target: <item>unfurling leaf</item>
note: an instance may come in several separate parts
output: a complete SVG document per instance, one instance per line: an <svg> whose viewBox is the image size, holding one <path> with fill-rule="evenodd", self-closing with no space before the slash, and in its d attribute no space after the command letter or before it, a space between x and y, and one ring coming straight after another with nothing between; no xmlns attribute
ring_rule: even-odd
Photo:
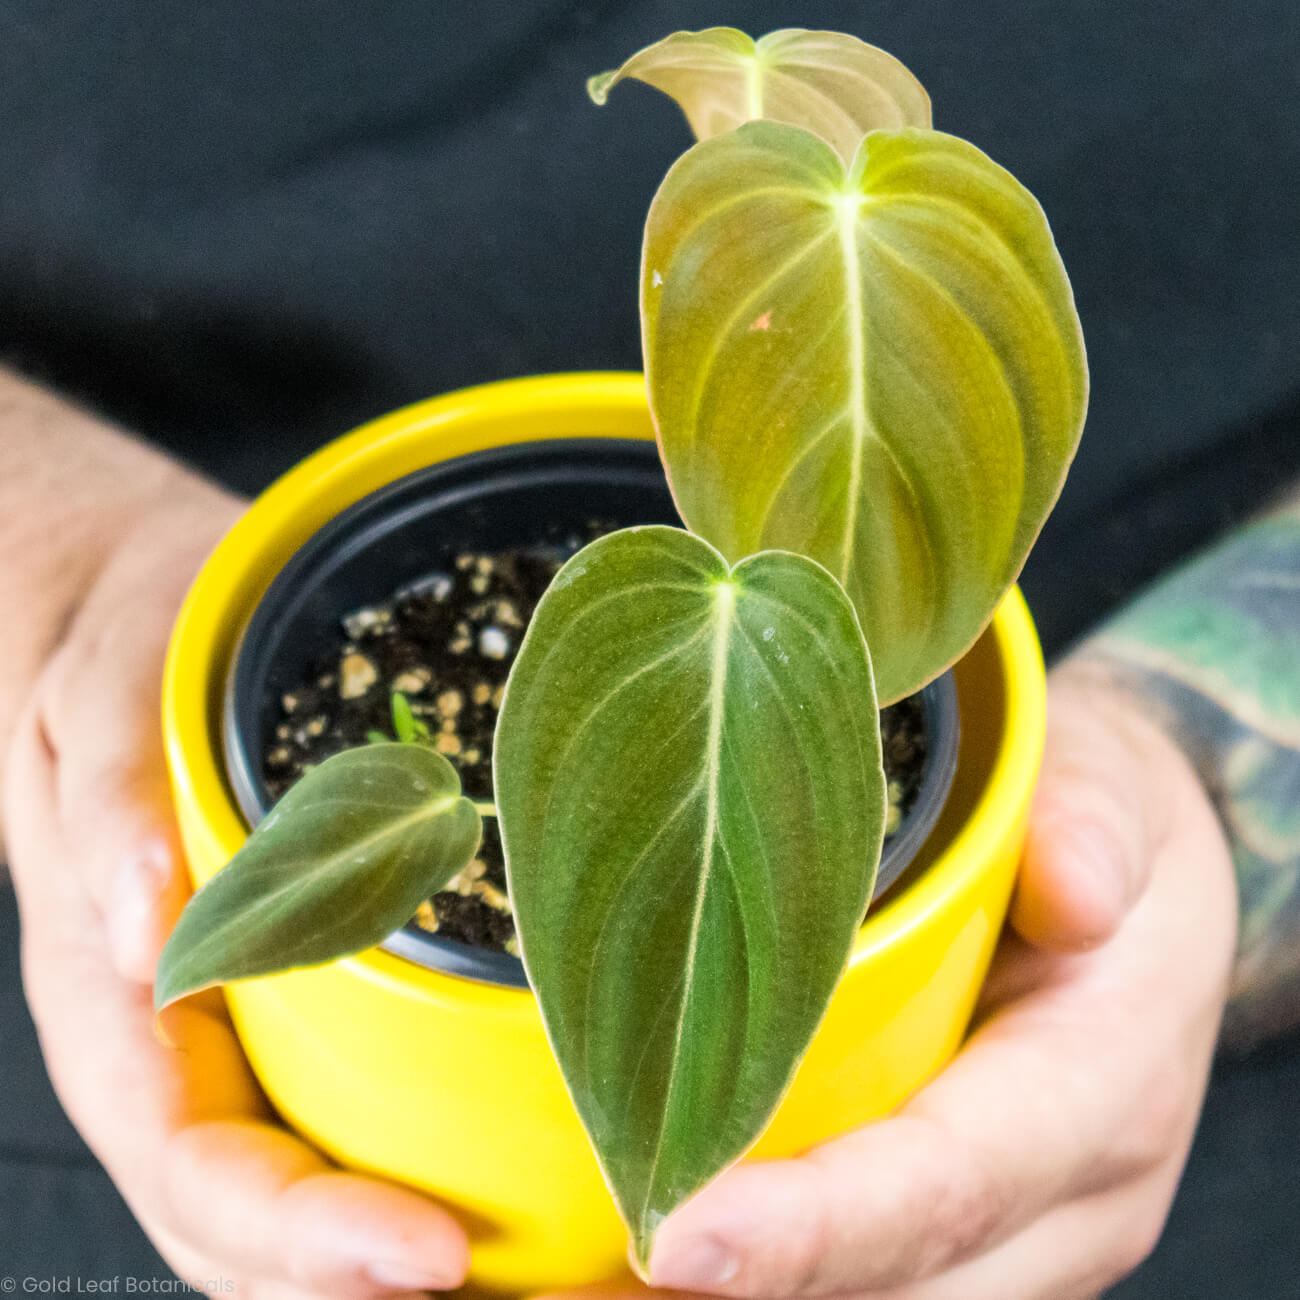
<svg viewBox="0 0 1300 1300"><path fill-rule="evenodd" d="M597 104L603 104L617 82L633 77L657 88L679 103L698 139L706 139L760 118L802 127L817 134L849 162L865 134L872 129L931 125L930 101L923 87L901 62L886 52L844 33L787 29L772 32L757 40L734 28L718 27L696 32L679 31L638 52L617 69L589 78L588 93Z"/></svg>
<svg viewBox="0 0 1300 1300"><path fill-rule="evenodd" d="M964 140L928 130L873 131L848 170L820 139L793 127L759 121L693 147L669 172L653 204L646 228L641 293L648 389L670 482L683 520L732 560L770 547L811 555L841 580L859 611L883 704L914 691L945 669L973 642L1012 583L1059 492L1081 431L1087 398L1087 368L1070 286L1040 206L1013 177Z"/></svg>
<svg viewBox="0 0 1300 1300"><path fill-rule="evenodd" d="M430 735L428 725L414 714L407 698L402 692L393 691L391 698L391 709L395 737L400 742L410 744L429 739Z"/></svg>
<svg viewBox="0 0 1300 1300"><path fill-rule="evenodd" d="M419 905L469 863L480 841L481 824L473 804L462 796L458 775L447 760L426 746L385 742L343 752L305 774L256 828L240 852L194 896L184 910L161 956L155 986L155 1004L159 1009L185 995L213 985L324 962L374 946L410 919Z"/></svg>
<svg viewBox="0 0 1300 1300"><path fill-rule="evenodd" d="M495 783L512 898L525 962L557 1058L644 1267L659 1221L753 1144L787 1088L841 973L873 886L886 808L875 696L866 645L851 604L828 572L802 556L770 551L729 567L715 548L679 529L649 527L608 534L567 562L537 608L507 686L496 743Z"/></svg>

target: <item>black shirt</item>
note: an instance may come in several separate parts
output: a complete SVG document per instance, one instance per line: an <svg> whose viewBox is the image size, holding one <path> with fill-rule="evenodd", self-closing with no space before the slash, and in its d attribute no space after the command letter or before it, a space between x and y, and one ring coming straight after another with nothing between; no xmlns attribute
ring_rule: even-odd
<svg viewBox="0 0 1300 1300"><path fill-rule="evenodd" d="M144 0L5 0L0 6L0 357L90 402L233 484L252 490L329 436L396 405L462 385L526 372L639 366L636 290L640 226L655 186L690 137L676 107L646 87L628 85L599 111L585 99L584 79L672 29L730 22L755 32L792 24L848 30L899 55L931 91L936 126L967 137L1020 177L1043 201L1074 284L1093 372L1091 413L1075 472L1025 576L1049 648L1060 646L1118 598L1300 473L1296 412L1300 367L1300 109L1300 7L1295 0L1136 0L1104 6L1093 0L719 0L711 4L614 0L414 0L183 4Z"/></svg>

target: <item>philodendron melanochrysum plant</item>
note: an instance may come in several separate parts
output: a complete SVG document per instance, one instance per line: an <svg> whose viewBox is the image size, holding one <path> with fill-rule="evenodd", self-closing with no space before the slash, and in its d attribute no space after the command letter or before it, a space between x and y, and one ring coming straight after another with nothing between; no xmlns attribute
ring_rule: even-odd
<svg viewBox="0 0 1300 1300"><path fill-rule="evenodd" d="M876 710L934 679L976 639L1015 577L1060 488L1081 431L1088 384L1070 287L1039 204L1015 179L969 143L931 129L927 94L894 58L847 35L781 30L759 40L725 28L669 36L588 85L599 104L618 81L635 77L673 96L700 138L666 176L647 217L641 273L641 313L649 397L664 463L686 530L649 526L610 533L575 554L540 601L509 678L494 744L495 797L522 954L558 1062L644 1266L659 1222L755 1142L780 1100L824 1013L871 895L887 807ZM184 912L158 969L158 1007L205 986L335 959L378 943L470 861L480 840L480 810L463 797L455 770L408 728L408 742L380 742L328 759L292 789Z"/></svg>

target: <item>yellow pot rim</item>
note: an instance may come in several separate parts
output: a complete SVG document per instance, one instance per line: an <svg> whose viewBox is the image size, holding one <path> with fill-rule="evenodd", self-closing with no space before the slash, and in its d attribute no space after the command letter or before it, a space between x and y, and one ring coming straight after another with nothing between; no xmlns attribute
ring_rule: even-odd
<svg viewBox="0 0 1300 1300"><path fill-rule="evenodd" d="M266 489L223 539L197 578L180 613L170 645L163 683L163 728L176 800L202 808L214 858L230 858L246 838L247 829L226 781L220 729L220 701L230 652L251 610L285 561L316 528L302 523L312 501L347 494L351 484L368 479L377 446L395 441L423 442L430 433L482 415L485 408L507 429L511 413L567 409L645 411L644 379L638 372L577 372L498 381L422 401L382 417L324 446ZM904 942L956 894L963 894L1022 815L1037 775L1045 728L1045 697L1041 656L1030 614L1018 589L1010 591L990 625L1003 675L1005 720L986 783L966 823L926 871L884 902L863 925L849 961L852 968L885 947ZM530 1014L531 992L436 972L377 948L343 962L356 976L384 985L399 995L476 1004L500 1014ZM506 434L483 438L482 448L525 439ZM351 500L372 490L369 482Z"/></svg>

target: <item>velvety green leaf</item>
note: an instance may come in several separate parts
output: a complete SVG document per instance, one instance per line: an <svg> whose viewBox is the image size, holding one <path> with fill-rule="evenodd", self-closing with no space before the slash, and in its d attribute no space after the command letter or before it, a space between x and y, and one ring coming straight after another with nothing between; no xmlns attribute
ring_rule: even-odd
<svg viewBox="0 0 1300 1300"><path fill-rule="evenodd" d="M1014 178L967 142L934 131L873 131L849 171L821 140L793 127L758 121L693 147L669 172L649 213L642 271L643 332L650 398L674 495L686 523L732 559L772 547L816 558L844 583L862 619L883 704L911 693L951 664L974 640L1015 578L1059 491L1081 431L1087 396L1086 363L1071 290L1040 206Z"/></svg>
<svg viewBox="0 0 1300 1300"><path fill-rule="evenodd" d="M729 567L714 548L681 530L649 526L612 534L587 546L565 565L536 611L509 680L496 740L495 781L512 898L525 962L559 1063L643 1263L660 1220L750 1146L776 1107L826 1007L869 899L881 843L886 804L875 697L866 646L851 604L828 572L801 556L769 551Z"/></svg>
<svg viewBox="0 0 1300 1300"><path fill-rule="evenodd" d="M160 1008L185 995L216 984L329 961L374 946L410 919L418 907L470 861L480 840L479 812L462 796L456 770L428 746L386 742L343 752L305 774L256 828L238 854L191 899L163 951L155 984L155 1003Z"/></svg>
<svg viewBox="0 0 1300 1300"><path fill-rule="evenodd" d="M734 28L718 27L698 32L679 31L638 52L617 69L590 78L587 91L598 105L604 103L612 86L630 77L643 81L666 93L680 105L699 140L725 133L746 122L760 118L802 127L816 133L849 162L863 137L870 129L931 125L930 101L923 87L902 63L886 52L845 33L786 29L772 32L756 41Z"/></svg>

